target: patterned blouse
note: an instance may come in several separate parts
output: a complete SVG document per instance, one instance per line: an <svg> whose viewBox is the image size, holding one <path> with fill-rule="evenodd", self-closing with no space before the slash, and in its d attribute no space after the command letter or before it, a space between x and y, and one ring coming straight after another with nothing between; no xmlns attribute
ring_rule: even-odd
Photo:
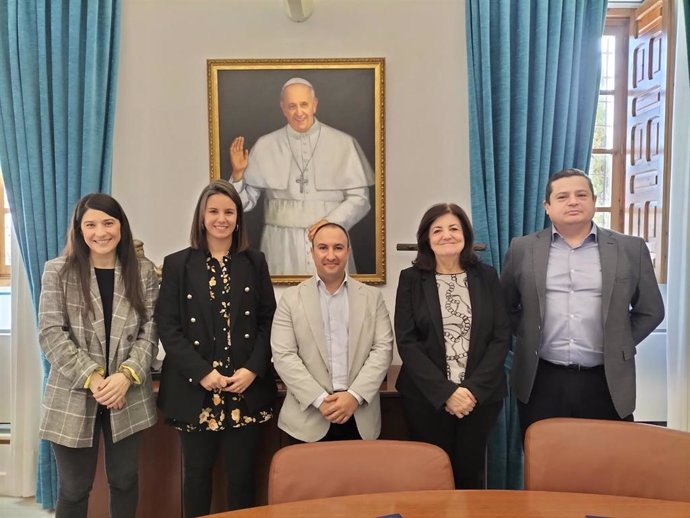
<svg viewBox="0 0 690 518"><path fill-rule="evenodd" d="M213 367L221 374L225 376L231 376L235 370L232 364L231 345L230 305L229 300L231 280L229 274L231 258L229 252L223 259L222 264L209 253L206 262L209 278L209 294L213 315L214 337ZM243 395L219 390L208 391L199 415L198 423L185 423L175 420L171 420L174 427L182 431L220 431L229 428L236 428L265 422L272 418L273 412L272 408L268 407L253 414L249 412Z"/></svg>
<svg viewBox="0 0 690 518"><path fill-rule="evenodd" d="M464 380L465 376L470 343L470 335L472 319L472 312L466 272L456 274L436 274L436 279L440 302L446 350L446 372L448 380L459 384Z"/></svg>

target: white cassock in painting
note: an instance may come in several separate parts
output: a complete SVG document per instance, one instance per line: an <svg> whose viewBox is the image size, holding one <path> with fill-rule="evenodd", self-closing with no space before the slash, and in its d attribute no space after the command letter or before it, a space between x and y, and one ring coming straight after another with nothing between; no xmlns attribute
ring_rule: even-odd
<svg viewBox="0 0 690 518"><path fill-rule="evenodd" d="M370 211L369 188L374 182L373 171L359 144L352 136L319 122L315 117L318 100L311 84L302 78L293 78L286 82L281 91L280 106L289 124L259 138L250 153L244 148L244 138L240 136L233 140L230 149L233 184L240 194L245 212L252 210L264 192L265 225L260 248L265 253L271 275L301 275L315 273L310 251L311 239L315 230L326 221L336 223L349 230ZM356 273L356 266L351 253L347 267L350 273Z"/></svg>

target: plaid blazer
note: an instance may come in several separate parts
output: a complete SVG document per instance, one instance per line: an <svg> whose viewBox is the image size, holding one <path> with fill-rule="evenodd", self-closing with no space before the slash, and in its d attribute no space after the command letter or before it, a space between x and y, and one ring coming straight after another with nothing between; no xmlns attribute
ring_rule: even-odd
<svg viewBox="0 0 690 518"><path fill-rule="evenodd" d="M46 263L42 280L42 288L39 305L39 342L51 366L42 404L42 415L39 434L41 438L69 447L90 447L94 439L94 426L98 405L89 389L84 388L87 378L95 369L108 367L108 373L116 373L123 364L133 369L142 383L130 387L126 395L126 404L122 410L110 410L113 443L153 425L157 419L151 384L150 366L157 353L158 342L153 313L158 293L158 281L151 262L146 259L139 259L139 268L147 318L141 319L126 298L120 263L116 264L111 325L109 358L105 358L105 328L103 311L95 271L91 269L90 292L93 311L85 315L81 288L77 273L62 271L67 258L61 256Z"/></svg>

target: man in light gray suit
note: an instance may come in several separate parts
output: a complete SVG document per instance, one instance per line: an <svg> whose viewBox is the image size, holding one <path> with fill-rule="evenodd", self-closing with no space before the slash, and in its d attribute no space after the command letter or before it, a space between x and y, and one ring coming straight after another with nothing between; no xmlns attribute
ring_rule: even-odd
<svg viewBox="0 0 690 518"><path fill-rule="evenodd" d="M535 421L551 417L571 417L618 420L632 420L636 397L635 362L636 347L664 318L664 308L649 252L643 240L598 227L593 221L596 199L591 181L581 170L566 169L551 176L547 185L544 207L552 222L550 228L513 240L505 259L501 279L512 328L517 340L511 376L512 385L516 393L523 437L528 426Z"/></svg>
<svg viewBox="0 0 690 518"><path fill-rule="evenodd" d="M271 343L275 368L287 388L286 398L279 415L278 426L298 442L313 442L321 440L375 439L379 436L381 423L379 389L391 362L393 334L389 316L380 291L352 279L345 273L350 252L349 238L344 228L334 223L326 223L317 229L313 237L311 253L316 267L316 275L284 292L276 310L272 326Z"/></svg>

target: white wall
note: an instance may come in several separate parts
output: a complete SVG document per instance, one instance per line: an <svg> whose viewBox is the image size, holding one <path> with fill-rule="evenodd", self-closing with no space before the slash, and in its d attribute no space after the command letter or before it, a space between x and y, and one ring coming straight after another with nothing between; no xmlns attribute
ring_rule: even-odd
<svg viewBox="0 0 690 518"><path fill-rule="evenodd" d="M9 334L2 333L0 336L0 423L6 422L10 422L10 400L9 396L10 392L10 371L11 359L10 338Z"/></svg>
<svg viewBox="0 0 690 518"><path fill-rule="evenodd" d="M209 177L206 59L214 58L385 57L386 117L386 259L388 284L381 289L392 313L398 274L412 259L411 253L394 251L397 242L412 242L420 216L434 202L453 200L469 210L469 162L464 3L458 0L314 0L315 12L305 23L290 22L279 0L124 0L114 153L113 194L123 203L137 236L144 241L147 255L158 264L166 254L186 246L196 196Z"/></svg>
<svg viewBox="0 0 690 518"><path fill-rule="evenodd" d="M11 358L10 335L4 333L0 335L0 423L7 423L11 421L11 387L10 383L11 379ZM7 476L9 464L10 452L10 444L0 444L0 495L6 494Z"/></svg>
<svg viewBox="0 0 690 518"><path fill-rule="evenodd" d="M386 225L386 259L388 284L381 288L392 317L398 272L410 264L413 254L394 250L397 242L412 242L421 213L434 202L453 200L469 210L469 143L464 3L459 0L314 0L315 12L305 23L294 23L285 15L281 0L124 0L114 153L113 194L124 204L137 237L144 241L147 255L159 265L166 254L186 246L191 217L198 193L209 177L206 59L219 58L292 58L385 57ZM662 420L665 401L664 341L655 335L639 356L638 419Z"/></svg>
<svg viewBox="0 0 690 518"><path fill-rule="evenodd" d="M651 422L667 422L667 318L644 340L636 348L637 353L635 357L636 367L636 386L637 404L634 414L635 420ZM667 285L659 285L666 308L668 308Z"/></svg>

